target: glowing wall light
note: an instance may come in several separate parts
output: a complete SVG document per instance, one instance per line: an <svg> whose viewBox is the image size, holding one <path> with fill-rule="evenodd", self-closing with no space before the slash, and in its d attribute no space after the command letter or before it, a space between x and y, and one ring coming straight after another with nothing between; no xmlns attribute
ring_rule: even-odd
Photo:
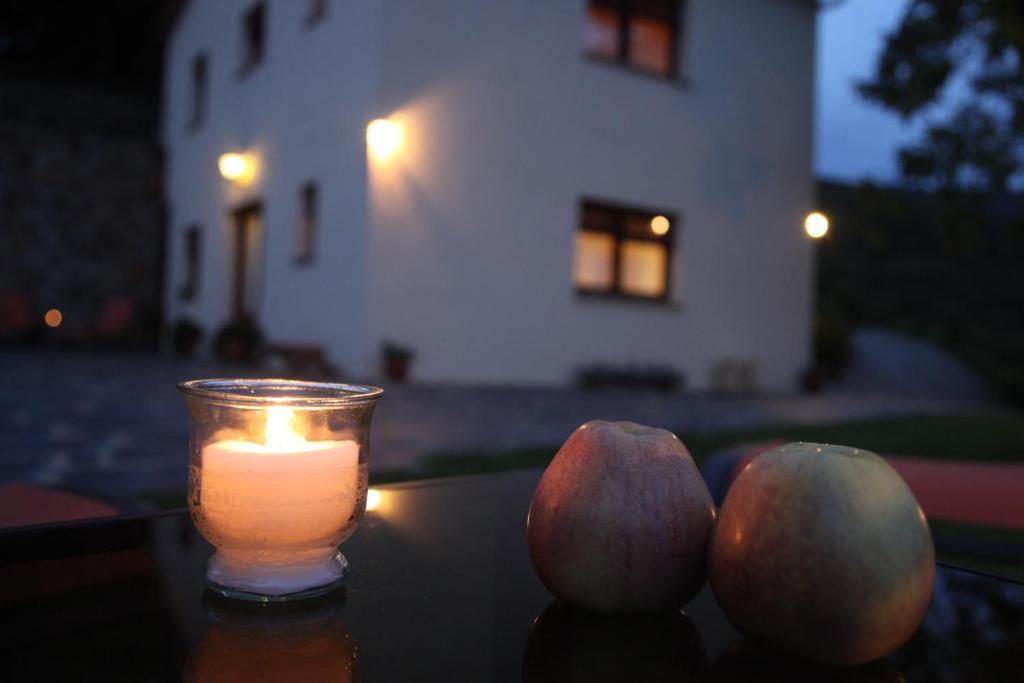
<svg viewBox="0 0 1024 683"><path fill-rule="evenodd" d="M650 227L653 234L660 236L666 235L670 229L670 221L664 216L658 215L651 219L650 223Z"/></svg>
<svg viewBox="0 0 1024 683"><path fill-rule="evenodd" d="M825 235L829 229L829 220L825 215L819 212L811 212L806 217L804 223L805 232L810 237L814 239L819 239Z"/></svg>
<svg viewBox="0 0 1024 683"><path fill-rule="evenodd" d="M373 157L379 161L387 161L396 155L402 146L404 136L404 132L401 125L389 119L375 119L368 124L366 134L368 148Z"/></svg>
<svg viewBox="0 0 1024 683"><path fill-rule="evenodd" d="M226 180L237 183L246 183L252 180L255 174L255 162L251 155L241 153L229 152L221 155L218 159L218 167L221 174Z"/></svg>
<svg viewBox="0 0 1024 683"><path fill-rule="evenodd" d="M63 319L62 312L58 309L48 309L44 315L44 322L48 327L55 328L61 325Z"/></svg>

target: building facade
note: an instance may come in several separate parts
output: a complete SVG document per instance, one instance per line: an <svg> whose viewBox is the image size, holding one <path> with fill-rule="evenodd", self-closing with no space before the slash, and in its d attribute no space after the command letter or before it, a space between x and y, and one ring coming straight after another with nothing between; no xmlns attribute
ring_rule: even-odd
<svg viewBox="0 0 1024 683"><path fill-rule="evenodd" d="M414 375L418 380L561 384L592 363L676 367L697 390L714 385L723 368L738 362L750 383L768 391L791 389L809 360L812 271L811 249L801 229L803 217L812 207L812 117L815 8L808 0L578 0L551 2L520 0L308 0L191 0L181 13L166 50L163 137L167 155L168 245L167 318L191 317L209 330L239 315L251 315L274 342L320 346L351 377L374 377L384 341L405 344L415 352Z"/></svg>

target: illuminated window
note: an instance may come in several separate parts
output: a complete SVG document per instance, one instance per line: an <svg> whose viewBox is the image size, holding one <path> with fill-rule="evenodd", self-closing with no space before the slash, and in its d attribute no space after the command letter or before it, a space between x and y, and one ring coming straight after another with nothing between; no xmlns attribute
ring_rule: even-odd
<svg viewBox="0 0 1024 683"><path fill-rule="evenodd" d="M208 59L205 53L200 53L194 57L191 64L189 116L188 125L189 129L195 130L201 127L206 117L208 86Z"/></svg>
<svg viewBox="0 0 1024 683"><path fill-rule="evenodd" d="M266 33L265 28L266 12L264 3L258 3L245 12L242 19L241 74L246 74L260 64L264 58Z"/></svg>
<svg viewBox="0 0 1024 683"><path fill-rule="evenodd" d="M614 271L613 267L616 241L613 235L601 232L581 230L577 233L574 270L576 286L582 290L610 292L614 289Z"/></svg>
<svg viewBox="0 0 1024 683"><path fill-rule="evenodd" d="M318 23L324 19L327 13L328 4L327 0L307 0L305 20L305 26L310 27Z"/></svg>
<svg viewBox="0 0 1024 683"><path fill-rule="evenodd" d="M674 75L677 70L677 45L679 32L680 0L589 0L584 33L585 52L595 57L666 77Z"/></svg>
<svg viewBox="0 0 1024 683"><path fill-rule="evenodd" d="M580 222L576 237L574 261L574 281L577 291L584 295L599 295L658 300L667 300L669 296L669 279L673 241L677 228L675 219L670 212L644 210L611 205L601 202L583 201Z"/></svg>
<svg viewBox="0 0 1024 683"><path fill-rule="evenodd" d="M182 284L179 290L179 298L184 301L192 301L197 297L199 288L200 263L201 255L201 232L199 226L194 225L187 228L184 233L182 261L183 265L182 278Z"/></svg>
<svg viewBox="0 0 1024 683"><path fill-rule="evenodd" d="M318 217L319 201L317 184L309 182L300 187L299 198L299 212L296 233L296 242L295 263L300 265L312 263L314 257Z"/></svg>

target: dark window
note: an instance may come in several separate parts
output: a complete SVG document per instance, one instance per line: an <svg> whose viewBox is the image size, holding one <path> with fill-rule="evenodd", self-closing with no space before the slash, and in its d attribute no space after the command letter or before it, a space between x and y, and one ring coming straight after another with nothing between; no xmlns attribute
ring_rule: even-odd
<svg viewBox="0 0 1024 683"><path fill-rule="evenodd" d="M576 236L574 266L574 280L577 291L581 294L615 296L655 300L667 300L669 295L669 281L674 234L677 230L676 219L670 212L644 210L592 201L583 201L580 212L580 221Z"/></svg>
<svg viewBox="0 0 1024 683"><path fill-rule="evenodd" d="M305 25L308 27L315 25L324 19L327 13L328 4L328 0L307 0L307 6L305 20Z"/></svg>
<svg viewBox="0 0 1024 683"><path fill-rule="evenodd" d="M667 77L675 75L677 68L677 45L679 33L680 0L589 0L585 25L584 42L587 54L600 59L625 65L644 71Z"/></svg>
<svg viewBox="0 0 1024 683"><path fill-rule="evenodd" d="M208 89L208 59L205 53L200 53L193 58L191 65L191 88L190 95L191 99L188 125L190 129L197 129L202 126L206 116Z"/></svg>
<svg viewBox="0 0 1024 683"><path fill-rule="evenodd" d="M319 201L317 184L309 182L300 187L300 206L296 234L296 242L295 263L300 264L307 264L312 262L314 258L318 218Z"/></svg>
<svg viewBox="0 0 1024 683"><path fill-rule="evenodd" d="M198 226L192 225L184 231L182 284L179 293L179 299L186 301L190 301L197 298L199 287L201 249L201 232Z"/></svg>
<svg viewBox="0 0 1024 683"><path fill-rule="evenodd" d="M242 59L241 66L242 74L250 71L262 62L265 53L266 33L265 23L266 15L264 2L251 7L243 16L242 23Z"/></svg>

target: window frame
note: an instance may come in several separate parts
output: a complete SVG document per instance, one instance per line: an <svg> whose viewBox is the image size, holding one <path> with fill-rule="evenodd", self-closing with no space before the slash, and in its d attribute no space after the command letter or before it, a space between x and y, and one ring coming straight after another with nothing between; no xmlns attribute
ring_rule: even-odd
<svg viewBox="0 0 1024 683"><path fill-rule="evenodd" d="M298 206L295 239L295 248L292 261L295 266L309 266L316 262L317 247L321 210L321 196L319 184L314 180L308 180L300 185L298 189ZM305 242L306 250L302 251L300 247Z"/></svg>
<svg viewBox="0 0 1024 683"><path fill-rule="evenodd" d="M183 272L183 281L178 291L178 299L185 302L194 302L198 297L201 280L202 254L202 227L197 223L192 223L185 227L183 234L182 256L184 265Z"/></svg>
<svg viewBox="0 0 1024 683"><path fill-rule="evenodd" d="M209 103L210 60L208 51L203 50L194 54L189 64L189 116L185 126L188 131L194 132L202 128L206 121ZM201 79L198 74L202 74Z"/></svg>
<svg viewBox="0 0 1024 683"><path fill-rule="evenodd" d="M661 72L631 63L630 19L635 15L658 19L662 19L635 7L633 2L642 2L642 0L588 0L584 12L589 12L591 6L598 5L614 10L618 16L618 30L616 55L612 57L587 49L584 44L584 57L598 63L625 68L635 73L663 80L681 80L680 67L680 53L683 34L682 19L685 12L685 0L669 0L672 4L672 16L664 22L669 26L671 33L670 66L668 72Z"/></svg>
<svg viewBox="0 0 1024 683"><path fill-rule="evenodd" d="M240 64L238 70L238 78L244 78L261 66L266 61L268 38L268 9L266 0L260 0L247 6L241 15L240 52ZM259 39L258 50L254 48L256 43L252 39L253 15L259 15Z"/></svg>
<svg viewBox="0 0 1024 683"><path fill-rule="evenodd" d="M573 275L573 285L577 297L583 299L601 299L631 301L662 304L672 303L673 267L677 232L680 228L678 216L675 212L607 201L584 196L579 202L576 228L574 232L574 259L576 250L575 237L581 232L592 232L612 235L614 240L612 256L612 280L610 290L581 287L575 280L575 271ZM665 249L665 260L663 276L664 287L661 295L651 296L627 292L622 289L622 256L623 244L627 241L641 241L663 245ZM627 228L629 218L638 216L647 221L662 215L670 221L670 229L666 235L630 235ZM605 212L610 218L611 229L587 227L584 221L587 211Z"/></svg>

